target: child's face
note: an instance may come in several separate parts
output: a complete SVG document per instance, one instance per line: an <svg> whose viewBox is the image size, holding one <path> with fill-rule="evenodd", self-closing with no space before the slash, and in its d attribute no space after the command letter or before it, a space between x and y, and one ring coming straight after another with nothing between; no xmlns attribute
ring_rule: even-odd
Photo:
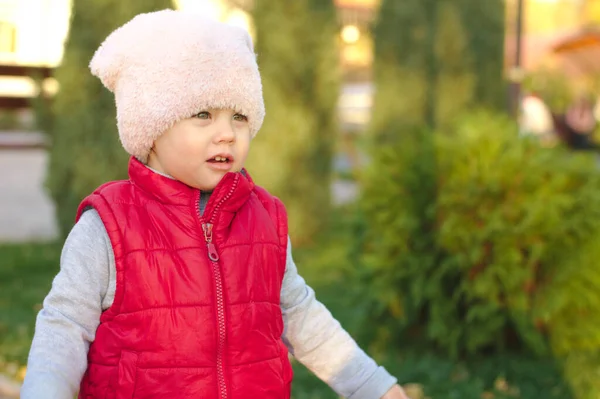
<svg viewBox="0 0 600 399"><path fill-rule="evenodd" d="M168 174L174 178L190 186L206 191L213 190L227 172L237 172L241 170L248 154L251 137L247 118L243 115L229 109L210 109L199 113L193 117L180 121L156 140L148 159L148 166L161 172Z"/></svg>

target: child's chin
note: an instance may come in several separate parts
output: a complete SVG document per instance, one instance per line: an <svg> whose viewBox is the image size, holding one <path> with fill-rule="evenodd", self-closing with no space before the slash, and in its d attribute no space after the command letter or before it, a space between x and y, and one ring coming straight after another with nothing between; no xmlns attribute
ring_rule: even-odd
<svg viewBox="0 0 600 399"><path fill-rule="evenodd" d="M203 179L200 183L199 181L196 187L202 191L211 191L215 189L215 188L219 183L222 179L224 177L225 173L224 172L222 176L212 176L211 175L209 179Z"/></svg>

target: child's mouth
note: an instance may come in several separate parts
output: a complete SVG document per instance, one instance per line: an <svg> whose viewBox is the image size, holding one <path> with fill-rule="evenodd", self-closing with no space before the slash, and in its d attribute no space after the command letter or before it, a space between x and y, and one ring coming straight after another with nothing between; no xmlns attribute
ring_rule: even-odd
<svg viewBox="0 0 600 399"><path fill-rule="evenodd" d="M207 161L212 168L220 171L227 170L231 169L233 162L233 156L226 154L222 154L211 157Z"/></svg>
<svg viewBox="0 0 600 399"><path fill-rule="evenodd" d="M216 157L215 158L209 159L208 163L209 162L210 162L217 163L215 162L224 163L228 163L229 161L229 159L228 158Z"/></svg>

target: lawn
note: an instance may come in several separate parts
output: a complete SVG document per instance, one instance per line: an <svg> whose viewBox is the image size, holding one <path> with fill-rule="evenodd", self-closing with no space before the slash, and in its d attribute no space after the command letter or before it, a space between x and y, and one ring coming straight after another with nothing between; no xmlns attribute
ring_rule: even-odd
<svg viewBox="0 0 600 399"><path fill-rule="evenodd" d="M419 389L423 389L426 396L432 399L498 399L519 398L532 399L545 398L570 399L571 395L565 386L556 367L548 360L533 359L517 355L489 357L457 363L435 354L407 348L399 354L390 354L384 359L378 359L403 383L411 383L416 399L420 397ZM16 375L20 367L25 364L34 329L35 316L59 266L60 245L54 244L0 245L0 366L5 374ZM321 241L319 246L295 251L294 255L300 271L317 292L317 296L326 304L344 325L353 326L352 309L347 307L340 284L340 270L344 265L346 239L338 235ZM293 391L293 399L333 399L337 398L326 385L319 381L302 366L295 363L296 376Z"/></svg>
<svg viewBox="0 0 600 399"><path fill-rule="evenodd" d="M49 290L53 277L59 269L60 246L53 244L32 244L28 245L0 245L0 359L12 362L25 363L34 329L35 317L41 306L41 302Z"/></svg>

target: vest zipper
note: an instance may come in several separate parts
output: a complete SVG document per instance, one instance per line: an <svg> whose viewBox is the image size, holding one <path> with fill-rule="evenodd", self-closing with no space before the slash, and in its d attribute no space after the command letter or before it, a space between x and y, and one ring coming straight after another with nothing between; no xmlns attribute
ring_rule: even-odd
<svg viewBox="0 0 600 399"><path fill-rule="evenodd" d="M235 179L229 192L218 202L213 211L208 222L205 222L200 212L200 198L201 194L199 191L196 207L199 216L207 247L207 251L208 257L212 264L213 275L216 287L216 299L218 328L217 365L217 371L220 399L228 399L223 359L226 337L226 327L224 306L223 285L223 280L220 267L218 262L220 258L216 247L213 242L212 232L214 220L222 204L232 196L239 180L239 175L236 174Z"/></svg>

